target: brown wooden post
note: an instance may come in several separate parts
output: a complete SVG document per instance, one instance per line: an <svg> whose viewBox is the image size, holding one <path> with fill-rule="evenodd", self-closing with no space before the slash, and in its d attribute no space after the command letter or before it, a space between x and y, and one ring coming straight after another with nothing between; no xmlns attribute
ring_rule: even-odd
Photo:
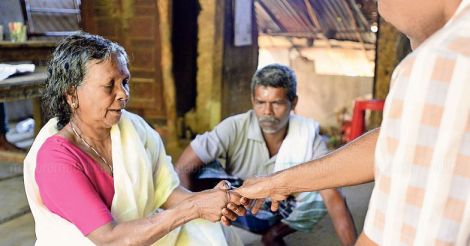
<svg viewBox="0 0 470 246"><path fill-rule="evenodd" d="M258 65L258 32L256 22L255 9L252 5L251 21L252 25L252 44L238 47L234 45L234 16L235 12L234 7L234 0L227 0L225 7L224 43L223 65L222 76L222 118L239 113L244 112L251 108L251 79Z"/></svg>
<svg viewBox="0 0 470 246"><path fill-rule="evenodd" d="M167 125L166 147L169 152L173 153L177 152L179 147L176 124L177 119L176 108L176 103L175 84L172 69L172 60L173 56L172 51L171 33L172 7L172 2L165 0L157 0L159 15L160 36L161 40L160 45L161 55L161 59L163 91L163 97L165 104L167 122L166 127Z"/></svg>
<svg viewBox="0 0 470 246"><path fill-rule="evenodd" d="M197 73L196 78L197 88L196 107L195 111L187 113L185 117L186 124L195 132L203 132L210 129L221 120L222 84L223 56L223 33L225 20L224 19L224 7L227 1L199 0L201 10L198 17L198 42Z"/></svg>
<svg viewBox="0 0 470 246"><path fill-rule="evenodd" d="M198 18L199 31L198 31L197 86L196 111L185 114L186 124L193 130L200 133L211 129L216 125L224 118L231 115L245 111L251 107L250 96L250 84L251 78L257 67L258 57L258 52L256 20L254 12L254 6L252 6L252 44L238 47L234 45L234 0L215 1L211 0L200 0L201 11Z"/></svg>

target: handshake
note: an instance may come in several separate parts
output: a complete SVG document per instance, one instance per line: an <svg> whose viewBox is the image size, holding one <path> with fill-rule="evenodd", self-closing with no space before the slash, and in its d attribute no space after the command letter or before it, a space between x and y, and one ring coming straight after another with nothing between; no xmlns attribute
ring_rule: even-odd
<svg viewBox="0 0 470 246"><path fill-rule="evenodd" d="M264 203L265 198L270 197L272 201L271 206L271 211L277 211L279 207L279 202L286 199L291 192L287 189L274 188L270 177L257 177L246 180L242 186L234 189L228 181L221 181L212 189L196 193L192 200L197 208L199 218L205 219L213 222L220 221L225 225L230 225L232 221L236 220L238 216L244 216L247 210L251 210L252 214L256 214Z"/></svg>

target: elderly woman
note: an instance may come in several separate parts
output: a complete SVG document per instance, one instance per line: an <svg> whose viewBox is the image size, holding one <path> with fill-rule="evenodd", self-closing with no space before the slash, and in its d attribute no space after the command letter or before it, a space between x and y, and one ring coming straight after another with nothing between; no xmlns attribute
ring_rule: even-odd
<svg viewBox="0 0 470 246"><path fill-rule="evenodd" d="M58 46L49 65L46 86L43 98L46 107L54 117L46 124L38 135L25 161L25 186L28 199L36 224L37 245L182 245L240 245L239 239L228 229L220 224L196 219L200 218L214 222L221 220L225 225L246 211L239 203L240 197L220 185L214 189L192 194L179 186L179 181L159 136L142 118L124 110L128 102L130 93L129 84L130 77L126 52L117 44L98 36L82 33L67 37Z"/></svg>

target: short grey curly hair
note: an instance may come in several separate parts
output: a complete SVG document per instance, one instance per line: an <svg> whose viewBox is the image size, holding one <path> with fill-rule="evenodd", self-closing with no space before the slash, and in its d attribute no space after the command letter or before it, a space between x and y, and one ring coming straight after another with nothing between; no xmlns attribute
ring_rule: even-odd
<svg viewBox="0 0 470 246"><path fill-rule="evenodd" d="M77 87L82 84L87 70L87 63L92 60L105 61L115 54L124 58L128 64L128 57L124 48L116 43L97 35L93 35L84 32L80 32L69 36L60 41L53 53L50 61L48 65L48 72L44 91L42 96L43 108L46 111L48 118L57 117L58 120L57 127L60 131L70 120L72 110L66 100L66 95Z"/></svg>
<svg viewBox="0 0 470 246"><path fill-rule="evenodd" d="M255 90L257 86L263 86L287 89L287 95L288 99L292 102L297 96L296 91L297 86L297 82L295 74L293 70L286 66L279 64L272 64L264 67L257 71L252 78L251 85L251 90L254 97Z"/></svg>

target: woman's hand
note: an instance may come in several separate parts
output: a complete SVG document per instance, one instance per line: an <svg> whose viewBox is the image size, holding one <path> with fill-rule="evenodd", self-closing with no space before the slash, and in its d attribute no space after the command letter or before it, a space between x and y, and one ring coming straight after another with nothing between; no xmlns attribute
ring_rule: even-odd
<svg viewBox="0 0 470 246"><path fill-rule="evenodd" d="M225 225L230 225L231 221L235 221L238 216L243 216L246 212L246 210L240 202L241 196L229 190L230 188L229 183L225 181L221 181L214 189L204 191L196 193L192 198L193 202L196 207L199 218L205 219L213 222L220 221Z"/></svg>
<svg viewBox="0 0 470 246"><path fill-rule="evenodd" d="M217 186L215 187L221 189L227 192L228 200L229 201L226 207L222 211L223 216L221 217L221 221L224 225L228 226L231 225L231 222L236 220L238 216L243 216L246 214L246 210L244 206L245 204L242 203L240 195L231 191L232 187L230 183L230 182L224 180L224 181L219 182Z"/></svg>

